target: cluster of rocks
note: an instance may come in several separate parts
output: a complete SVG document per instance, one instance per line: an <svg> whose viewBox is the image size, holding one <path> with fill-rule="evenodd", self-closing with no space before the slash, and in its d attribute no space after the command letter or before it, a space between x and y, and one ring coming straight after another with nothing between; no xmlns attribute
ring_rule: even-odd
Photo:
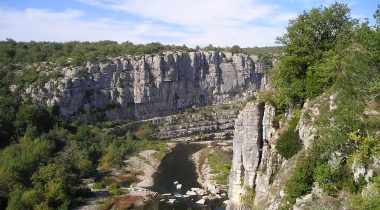
<svg viewBox="0 0 380 210"><path fill-rule="evenodd" d="M61 116L69 118L81 119L85 118L120 119L144 119L172 114L195 105L201 105L224 103L240 97L251 95L256 91L266 85L267 78L264 69L267 64L256 56L218 52L167 52L160 55L129 56L110 59L104 63L89 63L85 66L79 67L67 67L56 70L62 76L58 78L52 78L43 85L33 84L20 91L24 97L38 103L46 104L49 106L58 105Z"/></svg>
<svg viewBox="0 0 380 210"><path fill-rule="evenodd" d="M226 200L227 198L227 194L225 193L220 193L214 194L204 189L200 188L192 188L189 190L185 192L187 193L183 194L177 193L172 194L172 193L163 194L162 193L160 202L166 202L170 204L175 204L173 203L184 201L182 200L192 201L197 205L204 205L208 203L206 202L211 202L218 199L221 200ZM176 187L179 191L182 187L181 183L175 182L174 181L174 183Z"/></svg>

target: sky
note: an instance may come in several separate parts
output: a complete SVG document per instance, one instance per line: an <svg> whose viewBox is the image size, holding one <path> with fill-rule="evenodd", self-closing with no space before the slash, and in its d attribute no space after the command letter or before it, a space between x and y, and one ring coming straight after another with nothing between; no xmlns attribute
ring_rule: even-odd
<svg viewBox="0 0 380 210"><path fill-rule="evenodd" d="M336 1L333 0L0 0L0 40L11 38L17 41L54 41L58 42L73 41L88 41L111 40L121 42L129 41L138 44L142 43L157 42L165 44L186 45L192 47L197 45L204 46L209 44L222 47L236 45L243 47L268 46L273 46L277 37L285 33L289 20L294 19L297 15L314 7L327 6ZM337 2L347 3L351 10L351 16L360 19L368 18L373 22L372 15L380 3L376 0L341 0Z"/></svg>

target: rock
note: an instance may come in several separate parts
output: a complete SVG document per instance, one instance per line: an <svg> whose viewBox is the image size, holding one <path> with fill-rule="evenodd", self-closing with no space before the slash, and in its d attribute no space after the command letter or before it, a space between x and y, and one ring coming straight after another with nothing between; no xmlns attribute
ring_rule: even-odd
<svg viewBox="0 0 380 210"><path fill-rule="evenodd" d="M198 204L204 205L205 203L205 199L201 199L196 202Z"/></svg>
<svg viewBox="0 0 380 210"><path fill-rule="evenodd" d="M186 195L192 196L197 195L197 193L193 191L188 191L187 190Z"/></svg>
<svg viewBox="0 0 380 210"><path fill-rule="evenodd" d="M258 167L261 155L262 143L262 131L260 128L262 125L262 117L264 113L264 107L262 104L248 103L244 109L240 114L235 124L235 131L233 145L233 156L231 172L229 178L229 199L233 202L240 202L242 196L245 192L244 187L253 187L255 180L257 167Z"/></svg>
<svg viewBox="0 0 380 210"><path fill-rule="evenodd" d="M172 204L177 200L175 199L168 199L168 203L171 204Z"/></svg>
<svg viewBox="0 0 380 210"><path fill-rule="evenodd" d="M230 202L228 209L232 209L239 205L246 188L254 188L256 193L255 200L255 204L268 197L267 195L270 188L270 180L278 164L281 164L283 158L279 157L274 145L277 138L276 132L279 125L273 121L275 114L274 107L259 103L249 102L240 114L235 123L235 129L233 143L233 156L232 165L229 178L229 184L228 195Z"/></svg>
<svg viewBox="0 0 380 210"><path fill-rule="evenodd" d="M202 196L207 194L207 192L205 190L201 189L196 192L197 194Z"/></svg>
<svg viewBox="0 0 380 210"><path fill-rule="evenodd" d="M50 104L53 97L57 98L56 103L59 107L60 115L69 118L78 117L85 106L89 107L93 111L89 117L95 118L101 116L105 119L111 120L120 119L143 119L172 114L182 109L197 105L205 105L231 101L237 98L236 93L241 93L242 96L249 95L266 85L266 78L263 70L270 64L253 56L238 54L231 57L233 63L227 63L224 58L227 53L219 52L167 52L162 54L148 55L139 57L135 56L128 56L108 59L105 63L94 63L88 62L85 67L63 68L57 71L62 72L62 77L50 80L41 87L37 84L22 91L24 95L28 93L39 93L31 95L32 102L43 104Z"/></svg>
<svg viewBox="0 0 380 210"><path fill-rule="evenodd" d="M211 194L215 194L214 195L219 193L220 190L218 188L214 188L216 189L209 190Z"/></svg>
<svg viewBox="0 0 380 210"><path fill-rule="evenodd" d="M197 192L201 189L199 188L191 188L191 191L196 192Z"/></svg>
<svg viewBox="0 0 380 210"><path fill-rule="evenodd" d="M366 169L364 165L362 164L356 165L358 164L353 164L351 168L354 175L354 178L356 182L358 181L361 176L365 177L366 173Z"/></svg>
<svg viewBox="0 0 380 210"><path fill-rule="evenodd" d="M293 207L293 210L304 210L305 208L304 209L305 204L311 202L312 200L312 194L308 194L306 195L301 198L297 198L296 201L296 202Z"/></svg>

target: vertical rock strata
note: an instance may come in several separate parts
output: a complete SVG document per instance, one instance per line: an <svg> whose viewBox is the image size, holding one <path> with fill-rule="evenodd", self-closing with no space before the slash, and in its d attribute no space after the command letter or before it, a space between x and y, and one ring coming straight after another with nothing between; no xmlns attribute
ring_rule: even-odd
<svg viewBox="0 0 380 210"><path fill-rule="evenodd" d="M241 112L235 125L233 148L234 152L232 166L229 178L229 195L230 203L227 209L237 209L241 208L242 198L247 188L253 189L255 192L255 202L260 201L265 195L269 189L271 181L271 179L282 160L277 153L274 147L274 142L276 138L276 126L273 121L273 119L275 112L272 106L252 102L247 104L243 111Z"/></svg>
<svg viewBox="0 0 380 210"><path fill-rule="evenodd" d="M194 105L204 105L228 102L237 98L251 95L259 89L265 87L266 78L263 72L266 64L257 57L253 55L235 54L219 52L166 52L161 54L138 56L128 56L110 59L104 63L89 63L82 67L63 68L59 70L63 77L50 80L41 87L34 85L27 87L24 93L25 98L31 98L34 102L46 104L50 106L58 105L61 116L70 118L90 113L106 119L144 119L171 114Z"/></svg>

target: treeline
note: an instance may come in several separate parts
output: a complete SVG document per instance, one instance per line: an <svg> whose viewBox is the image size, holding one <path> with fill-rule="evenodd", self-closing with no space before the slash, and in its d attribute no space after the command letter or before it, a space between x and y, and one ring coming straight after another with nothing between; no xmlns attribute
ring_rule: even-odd
<svg viewBox="0 0 380 210"><path fill-rule="evenodd" d="M0 64L9 64L30 63L50 61L58 64L59 65L67 65L70 57L72 64L79 65L86 61L101 61L109 57L121 56L125 55L146 54L161 53L165 51L185 51L187 52L200 50L213 51L229 51L233 53L245 53L263 55L271 55L278 51L280 48L276 47L252 48L241 48L236 45L232 47L214 47L212 44L202 48L198 46L194 48L190 48L185 45L181 46L170 45L166 45L156 42L145 44L135 44L131 42L125 42L120 44L114 41L84 42L79 42L77 41L61 43L55 42L17 42L11 39L8 39L4 41L0 41Z"/></svg>
<svg viewBox="0 0 380 210"><path fill-rule="evenodd" d="M335 3L328 7L321 7L306 11L290 22L286 34L277 40L284 46L278 63L272 71L270 75L272 90L261 95L263 100L273 104L282 115L289 111L293 113L293 117L288 125L284 127L278 139L276 148L287 160L300 151L297 161L297 165L286 184L286 195L287 203L281 209L290 209L297 199L310 193L316 184L323 190L325 198L322 202L312 202L308 205L312 209L322 209L328 207L339 209L344 205L349 208L356 209L380 209L380 174L376 172L370 179L365 179L362 175L358 178L354 178L353 167L363 167L367 170L372 170L376 159L380 158L380 120L376 114L364 114L368 110L380 111L380 4L374 14L375 24L371 25L367 20L361 22L351 17L349 8L345 4ZM301 151L302 143L298 136L297 123L300 110L307 100L317 104L320 114L311 122L318 131L313 143L307 151ZM311 119L313 113L305 113L304 120ZM341 162L332 161L333 157L338 157Z"/></svg>

